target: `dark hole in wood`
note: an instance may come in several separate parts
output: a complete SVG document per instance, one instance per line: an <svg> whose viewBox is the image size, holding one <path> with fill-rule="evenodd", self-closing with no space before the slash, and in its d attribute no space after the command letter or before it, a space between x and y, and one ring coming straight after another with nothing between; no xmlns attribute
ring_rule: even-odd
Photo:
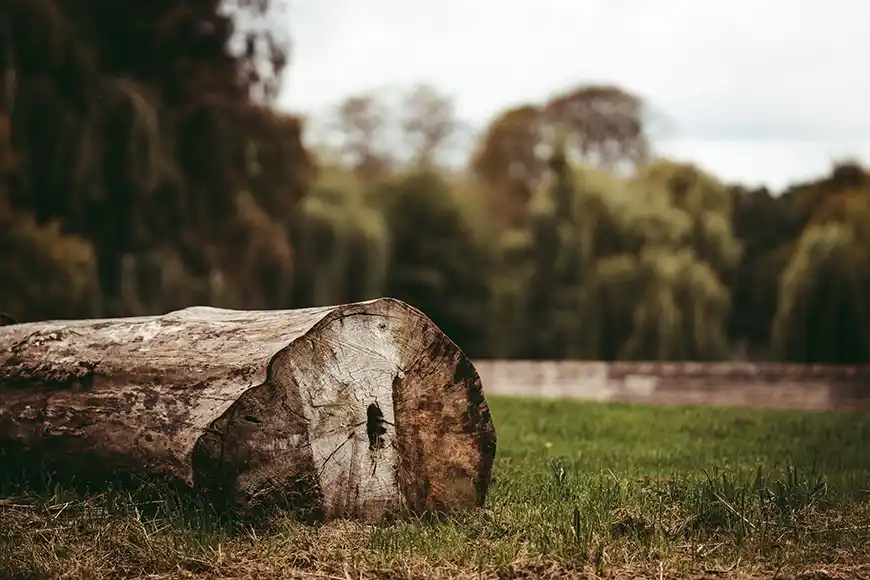
<svg viewBox="0 0 870 580"><path fill-rule="evenodd" d="M370 444L370 450L374 450L381 449L384 445L383 436L386 432L384 416L378 405L372 402L367 409L367 433Z"/></svg>
<svg viewBox="0 0 870 580"><path fill-rule="evenodd" d="M261 420L255 417L251 416L245 416L243 417L246 421L257 424L261 423Z"/></svg>

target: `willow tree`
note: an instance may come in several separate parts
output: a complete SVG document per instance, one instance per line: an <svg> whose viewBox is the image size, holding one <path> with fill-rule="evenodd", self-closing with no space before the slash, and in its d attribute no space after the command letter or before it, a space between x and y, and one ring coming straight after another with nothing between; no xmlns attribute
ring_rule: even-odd
<svg viewBox="0 0 870 580"><path fill-rule="evenodd" d="M390 256L390 233L382 212L362 188L360 182L339 168L332 167L325 170L319 181L301 205L298 217L291 228L295 254L294 264L293 301L295 307L331 305L374 298L383 294L387 280L387 269Z"/></svg>
<svg viewBox="0 0 870 580"><path fill-rule="evenodd" d="M606 317L600 335L601 357L634 360L716 360L728 355L726 328L728 310L728 293L708 263L698 260L690 249L677 250L656 248L642 252L638 257L621 256L604 260L598 264L596 280L596 309L589 313Z"/></svg>
<svg viewBox="0 0 870 580"><path fill-rule="evenodd" d="M534 239L527 228L514 227L501 232L494 237L495 242L492 294L492 320L490 324L490 357L502 359L510 359L525 355L529 333L528 319L531 314L527 309L527 293L529 281L535 273L535 249Z"/></svg>
<svg viewBox="0 0 870 580"><path fill-rule="evenodd" d="M870 362L870 187L849 189L839 194L831 195L821 205L801 236L780 281L778 308L772 327L772 345L776 357L789 361L855 364Z"/></svg>
<svg viewBox="0 0 870 580"><path fill-rule="evenodd" d="M693 164L664 161L660 160L642 167L635 178L647 186L648 195L667 195L671 206L685 213L691 225L682 244L690 246L698 257L709 264L722 276L729 276L739 262L742 249L734 234L732 226L733 196L726 186Z"/></svg>
<svg viewBox="0 0 870 580"><path fill-rule="evenodd" d="M63 233L56 222L44 225L37 224L32 216L22 212L8 213L8 208L0 209L0 281L0 303L4 311L20 321L40 320L67 317L89 317L95 315L97 306L93 300L96 295L95 262L92 247L83 239Z"/></svg>
<svg viewBox="0 0 870 580"><path fill-rule="evenodd" d="M92 248L85 240L62 232L56 221L43 225L38 224L31 212L14 209L10 199L9 184L18 173L19 161L13 153L9 117L0 111L0 281L0 311L5 312L16 320L25 321L73 315L87 316L94 314L95 305L92 299L95 294L95 264Z"/></svg>
<svg viewBox="0 0 870 580"><path fill-rule="evenodd" d="M277 113L262 102L272 99L286 61L286 48L274 38L273 31L256 23L275 0L195 3L119 3L108 0L10 0L1 8L0 21L15 26L0 26L2 110L11 120L13 151L23 161L9 187L9 200L14 209L33 216L38 227L55 221L63 231L86 239L93 248L104 315L179 307L182 295L198 302L223 294L217 287L227 287L248 306L287 307L288 243L261 232L286 227L308 184L310 164L301 142L299 119Z"/></svg>
<svg viewBox="0 0 870 580"><path fill-rule="evenodd" d="M522 259L521 263L514 260L516 275L525 280L525 319L523 327L521 356L532 358L599 357L598 316L591 292L595 279L597 262L604 257L625 252L638 251L640 247L623 224L626 211L632 211L630 186L613 174L585 166L574 167L567 158L567 135L557 132L551 151L549 171L531 202L525 238L516 235L511 252Z"/></svg>
<svg viewBox="0 0 870 580"><path fill-rule="evenodd" d="M530 258L535 263L527 282L525 307L527 316L522 355L529 358L541 358L578 356L578 302L585 276L592 257L591 239L594 234L594 211L588 211L588 193L579 189L595 189L602 184L584 178L580 184L567 158L565 134L557 134L549 162L549 173L531 204L527 225L531 240Z"/></svg>
<svg viewBox="0 0 870 580"><path fill-rule="evenodd" d="M385 294L400 299L422 310L471 357L488 356L492 306L495 245L490 231L485 227L483 208L475 197L460 188L453 188L437 174L427 171L417 171L390 179L380 187L377 198L390 232L390 255Z"/></svg>
<svg viewBox="0 0 870 580"><path fill-rule="evenodd" d="M655 184L634 181L614 190L604 199L607 219L600 219L596 259L584 291L583 319L587 329L584 333L587 356L606 359L695 360L712 360L727 356L728 291L720 279L713 264L701 258L696 248L699 227L694 216L675 204L666 191Z"/></svg>
<svg viewBox="0 0 870 580"><path fill-rule="evenodd" d="M652 264L652 259L680 247L690 226L689 221L683 213L672 206L665 195L651 195L646 187L610 177L609 187L599 189L596 196L587 201L587 205L594 205L597 209L594 227L594 255L581 296L581 307L583 346L583 357L611 360L623 358L626 343L632 338L636 325L636 311L648 295L649 285L657 282L655 274L660 271ZM647 358L656 358L661 347L647 344ZM659 300L656 305L663 306Z"/></svg>
<svg viewBox="0 0 870 580"><path fill-rule="evenodd" d="M754 352L769 354L771 326L777 307L779 277L787 264L801 230L788 199L781 195L773 196L766 188L748 189L737 186L731 189L734 199L733 228L744 249L740 262L735 270L731 288L732 295L729 331L732 341L742 343Z"/></svg>
<svg viewBox="0 0 870 580"><path fill-rule="evenodd" d="M526 279L526 324L521 340L528 341L524 357L666 360L681 359L709 360L727 356L727 323L729 296L717 270L732 267L740 251L731 231L727 192L716 182L692 168L664 164L650 168L651 176L624 181L612 174L585 167L571 168L556 142L549 178L532 202L527 237L516 236L513 245L505 244L502 261L507 261L508 249L518 264L515 274ZM679 188L662 176L688 173L689 186ZM520 271L531 262L530 274Z"/></svg>

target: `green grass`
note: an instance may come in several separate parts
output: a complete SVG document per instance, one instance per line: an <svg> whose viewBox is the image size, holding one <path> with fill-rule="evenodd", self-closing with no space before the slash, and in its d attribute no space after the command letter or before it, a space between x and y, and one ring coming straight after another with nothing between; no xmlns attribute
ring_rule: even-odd
<svg viewBox="0 0 870 580"><path fill-rule="evenodd" d="M466 577L470 578L551 577L857 577L870 574L870 416L707 408L646 407L489 397L500 444L487 508L439 523L401 522L381 527L363 527L347 521L312 527L281 517L261 529L217 515L206 505L163 490L107 491L84 496L48 485L38 490L23 490L8 482L0 486L0 578L251 578Z"/></svg>

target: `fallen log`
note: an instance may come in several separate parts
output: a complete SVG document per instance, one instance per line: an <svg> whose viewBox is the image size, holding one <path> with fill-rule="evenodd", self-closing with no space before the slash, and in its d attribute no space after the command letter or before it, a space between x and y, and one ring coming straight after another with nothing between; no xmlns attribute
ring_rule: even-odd
<svg viewBox="0 0 870 580"><path fill-rule="evenodd" d="M484 504L497 442L477 371L461 350L422 313L394 298L338 306L282 311L238 311L196 306L158 316L96 320L37 322L0 327L0 458L83 479L105 478L109 472L171 477L197 489L228 498L239 512L277 502L307 510L324 519L347 517L373 522L395 512L443 512Z"/></svg>

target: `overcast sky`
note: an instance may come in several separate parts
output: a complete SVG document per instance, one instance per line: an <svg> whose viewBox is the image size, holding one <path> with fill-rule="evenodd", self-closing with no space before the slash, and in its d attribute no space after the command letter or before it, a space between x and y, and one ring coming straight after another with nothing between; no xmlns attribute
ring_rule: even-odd
<svg viewBox="0 0 870 580"><path fill-rule="evenodd" d="M658 127L655 145L659 152L698 163L723 179L781 188L788 182L827 173L834 158L854 157L870 165L870 33L870 2L863 0L730 0L726 1L668 0L292 0L288 15L295 48L280 106L295 111L315 114L348 94L372 88L429 82L455 97L460 116L480 127L504 108L530 101L541 101L557 91L584 83L614 83L640 95L668 122Z"/></svg>

